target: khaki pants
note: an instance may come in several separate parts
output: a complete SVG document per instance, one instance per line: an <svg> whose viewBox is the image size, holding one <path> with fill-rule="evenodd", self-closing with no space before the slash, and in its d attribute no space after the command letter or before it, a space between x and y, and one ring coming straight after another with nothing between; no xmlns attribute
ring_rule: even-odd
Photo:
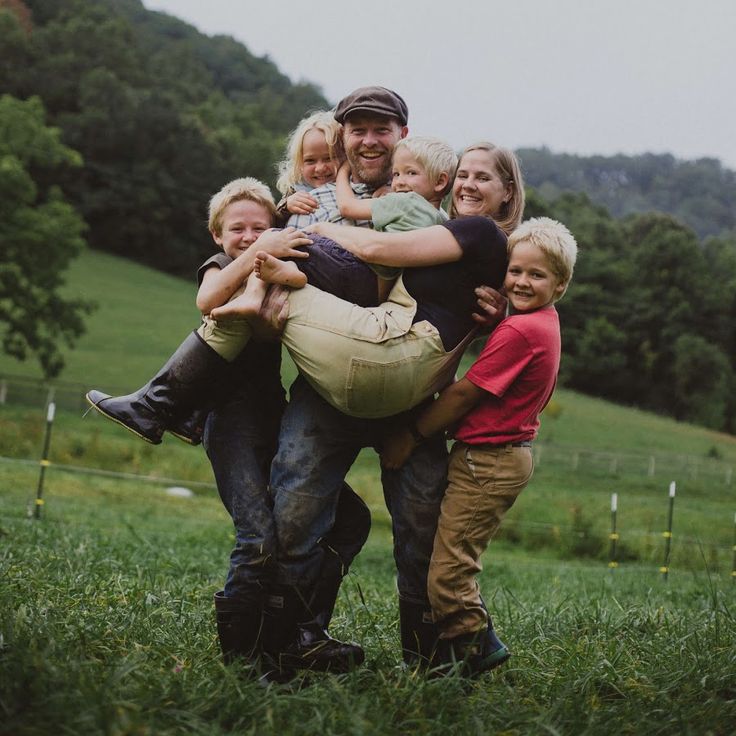
<svg viewBox="0 0 736 736"><path fill-rule="evenodd" d="M494 446L472 446L457 441L452 449L448 474L448 487L444 496L429 569L428 592L434 619L438 624L441 638L450 638L484 629L487 623L487 614L482 603L476 576L482 569L480 558L497 530L504 515L530 480L533 470L531 447Z"/></svg>
<svg viewBox="0 0 736 736"><path fill-rule="evenodd" d="M473 331L453 351L445 352L438 330L427 321L411 324L417 305L404 286L400 277L391 291L388 301L377 307L359 307L309 285L289 292L289 314L281 339L299 370L321 396L343 413L362 418L376 418L394 415L413 407L451 382L465 348L474 336ZM218 323L206 319L198 332L212 348L228 361L234 359L251 337L247 322Z"/></svg>

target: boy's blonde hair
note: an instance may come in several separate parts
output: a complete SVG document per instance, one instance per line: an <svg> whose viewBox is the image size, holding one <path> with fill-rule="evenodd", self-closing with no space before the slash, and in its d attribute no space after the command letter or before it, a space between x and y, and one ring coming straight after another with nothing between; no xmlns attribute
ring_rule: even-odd
<svg viewBox="0 0 736 736"><path fill-rule="evenodd" d="M516 245L522 242L530 243L540 249L548 261L552 272L566 287L554 301L560 300L566 291L572 277L577 255L578 247L575 239L568 229L560 222L546 217L528 219L512 232L508 239L507 249L509 258Z"/></svg>
<svg viewBox="0 0 736 736"><path fill-rule="evenodd" d="M285 196L292 186L302 181L303 139L308 131L314 129L318 130L324 134L330 156L339 161L342 156L341 125L335 120L332 112L322 111L317 111L302 120L290 135L287 144L286 156L278 165L278 179L275 187Z"/></svg>
<svg viewBox="0 0 736 736"><path fill-rule="evenodd" d="M394 154L402 148L406 149L424 168L433 187L438 182L441 174L446 172L448 179L447 187L441 192L441 197L451 190L458 162L458 157L454 150L446 143L438 138L427 136L414 136L398 140L394 148Z"/></svg>
<svg viewBox="0 0 736 736"><path fill-rule="evenodd" d="M277 211L273 196L267 185L252 177L237 178L224 186L209 200L208 217L208 228L214 235L221 236L222 232L224 210L232 203L243 200L252 201L264 207L269 212L272 224L276 217Z"/></svg>
<svg viewBox="0 0 736 736"><path fill-rule="evenodd" d="M501 147L489 142L479 142L464 149L458 160L461 165L463 156L472 151L478 150L488 152L492 159L495 171L504 184L511 187L511 196L509 201L503 204L499 213L493 218L497 225L508 235L521 223L525 202L525 195L523 179L520 164L514 152L509 149ZM453 201L450 206L448 212L451 218L458 217Z"/></svg>

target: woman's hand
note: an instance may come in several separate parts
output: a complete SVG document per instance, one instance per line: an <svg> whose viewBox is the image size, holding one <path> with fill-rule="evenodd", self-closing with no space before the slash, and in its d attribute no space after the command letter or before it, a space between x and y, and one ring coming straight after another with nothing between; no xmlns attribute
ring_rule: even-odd
<svg viewBox="0 0 736 736"><path fill-rule="evenodd" d="M488 286L481 286L475 289L475 294L477 298L477 303L482 311L482 314L473 313L472 318L481 325L492 328L505 317L506 313L507 301L506 297L498 291Z"/></svg>
<svg viewBox="0 0 736 736"><path fill-rule="evenodd" d="M308 258L308 253L303 250L296 250L300 246L304 246L312 244L312 240L303 232L292 227L289 227L282 230L272 229L268 230L261 234L255 243L251 247L257 246L256 250L262 250L278 258L284 258L288 257L297 258Z"/></svg>
<svg viewBox="0 0 736 736"><path fill-rule="evenodd" d="M299 215L307 215L311 214L318 209L319 205L318 201L308 193L303 191L298 191L286 198L286 207L289 213Z"/></svg>
<svg viewBox="0 0 736 736"><path fill-rule="evenodd" d="M389 470L397 470L404 464L416 447L416 443L408 429L402 429L394 432L387 436L383 442L380 453L381 466Z"/></svg>

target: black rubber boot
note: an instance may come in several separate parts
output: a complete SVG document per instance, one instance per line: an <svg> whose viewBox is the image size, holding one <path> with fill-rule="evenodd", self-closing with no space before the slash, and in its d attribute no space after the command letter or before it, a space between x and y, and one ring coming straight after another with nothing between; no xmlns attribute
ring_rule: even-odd
<svg viewBox="0 0 736 736"><path fill-rule="evenodd" d="M431 610L429 606L399 599L400 627L403 660L410 667L430 668L436 665L438 638L439 633L436 625L433 621Z"/></svg>
<svg viewBox="0 0 736 736"><path fill-rule="evenodd" d="M95 390L89 391L86 396L88 403L103 415L124 427L149 443L160 444L164 431L174 428L180 438L186 436L198 441L195 429L188 427L186 421L195 410L212 401L222 382L229 365L226 361L204 342L196 332L191 332L181 344L167 362L147 384L137 391L129 395L114 397Z"/></svg>
<svg viewBox="0 0 736 736"><path fill-rule="evenodd" d="M169 433L188 444L195 446L201 444L203 436L205 423L210 411L210 407L195 408L190 415L178 420L174 419L171 424L167 429Z"/></svg>
<svg viewBox="0 0 736 736"><path fill-rule="evenodd" d="M262 622L262 606L254 603L238 599L225 597L224 592L220 591L214 594L217 629L219 641L225 663L229 664L238 659L243 659L246 663L257 665Z"/></svg>
<svg viewBox="0 0 736 736"><path fill-rule="evenodd" d="M358 644L344 643L330 636L318 621L310 615L308 606L304 602L303 596L297 589L286 586L280 586L268 598L264 613L264 649L279 668L287 668L304 669L323 672L345 673L364 662L364 651Z"/></svg>

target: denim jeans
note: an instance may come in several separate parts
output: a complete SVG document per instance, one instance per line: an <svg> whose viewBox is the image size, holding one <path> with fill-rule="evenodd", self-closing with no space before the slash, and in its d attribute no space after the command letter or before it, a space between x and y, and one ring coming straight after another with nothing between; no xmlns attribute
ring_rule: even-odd
<svg viewBox="0 0 736 736"><path fill-rule="evenodd" d="M273 504L268 482L270 465L276 449L283 404L277 396L272 399L242 397L225 403L210 414L205 427L204 445L213 468L220 497L232 519L235 529L235 545L230 557L230 565L224 589L224 597L233 597L259 604L276 577L277 540L273 515ZM339 583L367 539L371 522L369 509L347 484L340 483L335 518L319 542L322 558L316 578L336 593ZM326 626L329 621L330 608L322 623Z"/></svg>
<svg viewBox="0 0 736 736"><path fill-rule="evenodd" d="M261 602L266 589L275 578L275 563L277 543L272 508L272 501L268 488L268 476L270 463L276 448L281 407L280 402L272 407L264 407L262 402L243 397L229 401L210 413L205 428L203 443L212 466L221 500L232 518L235 529L235 546L232 551L224 591L225 597L235 597L255 603Z"/></svg>
<svg viewBox="0 0 736 736"><path fill-rule="evenodd" d="M271 489L274 496L274 513L279 549L279 580L307 591L318 577L324 554L320 541L328 534L335 521L339 491L344 478L362 447L379 447L382 436L401 418L364 419L347 416L331 406L310 387L300 376L291 387L290 402L283 416L278 450L271 468ZM384 498L392 519L398 590L402 599L422 605L427 603L427 574L441 501L446 486L447 454L444 437L438 436L420 445L400 471L382 471Z"/></svg>

